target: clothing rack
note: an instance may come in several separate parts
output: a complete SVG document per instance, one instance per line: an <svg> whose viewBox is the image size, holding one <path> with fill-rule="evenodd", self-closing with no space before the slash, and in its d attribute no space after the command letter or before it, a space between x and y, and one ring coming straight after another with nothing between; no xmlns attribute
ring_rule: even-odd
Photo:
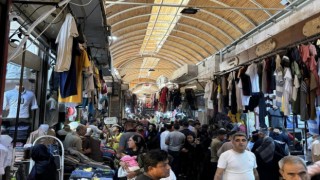
<svg viewBox="0 0 320 180"><path fill-rule="evenodd" d="M282 52L286 51L290 48L291 48L300 44L306 43L317 39L320 38L320 34L319 34L312 36L308 37L296 42L290 44L283 48L281 48L277 50L271 52L259 57L253 59L246 62L242 63L235 67L228 69L230 70L225 70L221 72L214 73L213 77L214 76L220 76L236 70L243 66L244 66L248 65L252 63L256 63L263 59L267 58Z"/></svg>

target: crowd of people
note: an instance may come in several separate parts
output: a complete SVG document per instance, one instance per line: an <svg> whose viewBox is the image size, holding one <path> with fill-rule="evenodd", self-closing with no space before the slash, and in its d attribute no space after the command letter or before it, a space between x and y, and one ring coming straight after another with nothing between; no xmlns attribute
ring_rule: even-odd
<svg viewBox="0 0 320 180"><path fill-rule="evenodd" d="M289 156L289 146L292 141L290 133L283 131L279 128L261 129L252 133L249 138L246 134L240 131L230 131L223 129L212 129L206 124L201 125L200 121L191 119L170 121L169 119L160 117L160 121L155 120L154 116L132 119L123 119L119 124L107 125L101 125L101 122L94 120L87 122L82 122L73 133L67 126L57 134L67 134L64 138L64 149L72 148L84 154L96 161L103 161L101 147L108 147L115 150L117 159L119 159L117 179L136 179L140 180L149 179L165 179L172 180L176 179L191 180L219 180L224 179L228 180L239 179L244 179L277 180L281 177L287 180L298 178L303 179L307 179L317 174L319 167L316 162L307 169L306 162L297 156Z"/></svg>

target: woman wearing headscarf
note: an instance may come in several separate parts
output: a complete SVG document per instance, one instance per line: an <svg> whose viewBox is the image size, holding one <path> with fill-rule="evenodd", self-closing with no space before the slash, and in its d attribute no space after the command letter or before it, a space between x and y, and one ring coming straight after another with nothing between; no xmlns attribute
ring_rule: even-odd
<svg viewBox="0 0 320 180"><path fill-rule="evenodd" d="M128 143L128 147L124 152L122 155L122 158L124 155L135 156L138 162L140 168L144 167L143 166L142 158L143 154L147 152L146 144L143 137L139 135L134 135L130 137L127 143ZM132 172L128 171L128 164L124 162L120 162L120 167L121 165L122 169L127 171L127 178L130 179L137 176L138 175L143 172L140 169ZM119 173L118 174L119 176Z"/></svg>

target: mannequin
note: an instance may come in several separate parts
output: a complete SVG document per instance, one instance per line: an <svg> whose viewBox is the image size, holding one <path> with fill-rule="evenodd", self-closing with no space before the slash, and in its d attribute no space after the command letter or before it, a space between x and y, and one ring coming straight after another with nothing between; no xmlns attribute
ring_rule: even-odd
<svg viewBox="0 0 320 180"><path fill-rule="evenodd" d="M30 146L30 144L34 144L33 143L37 138L41 136L46 135L56 136L54 130L50 129L48 124L41 124L38 129L38 130L32 132L29 137L26 143L25 147L28 146ZM49 144L53 144L54 140L55 139L49 138L42 138L39 142L38 140L38 144L43 144L47 145Z"/></svg>
<svg viewBox="0 0 320 180"><path fill-rule="evenodd" d="M34 94L32 91L26 90L22 85L21 100L20 107L19 118L29 118L29 108L31 107L32 110L38 109L38 107L36 99ZM14 89L6 91L4 94L3 106L3 110L9 110L9 112L7 118L16 118L18 100L19 92L19 85L16 85Z"/></svg>

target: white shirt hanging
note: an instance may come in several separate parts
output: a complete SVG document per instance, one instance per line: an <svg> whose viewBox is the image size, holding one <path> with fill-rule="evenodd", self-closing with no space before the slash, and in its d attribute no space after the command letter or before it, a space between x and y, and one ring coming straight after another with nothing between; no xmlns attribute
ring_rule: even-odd
<svg viewBox="0 0 320 180"><path fill-rule="evenodd" d="M259 78L257 64L255 63L253 63L249 66L248 67L245 73L245 74L250 76L251 83L252 89L252 93L255 93L260 92L259 82Z"/></svg>
<svg viewBox="0 0 320 180"><path fill-rule="evenodd" d="M78 37L78 32L75 20L74 19L70 13L68 13L64 22L60 30L55 43L58 44L57 57L55 68L56 73L57 72L62 72L67 71L70 69L72 54L73 39L74 37Z"/></svg>

